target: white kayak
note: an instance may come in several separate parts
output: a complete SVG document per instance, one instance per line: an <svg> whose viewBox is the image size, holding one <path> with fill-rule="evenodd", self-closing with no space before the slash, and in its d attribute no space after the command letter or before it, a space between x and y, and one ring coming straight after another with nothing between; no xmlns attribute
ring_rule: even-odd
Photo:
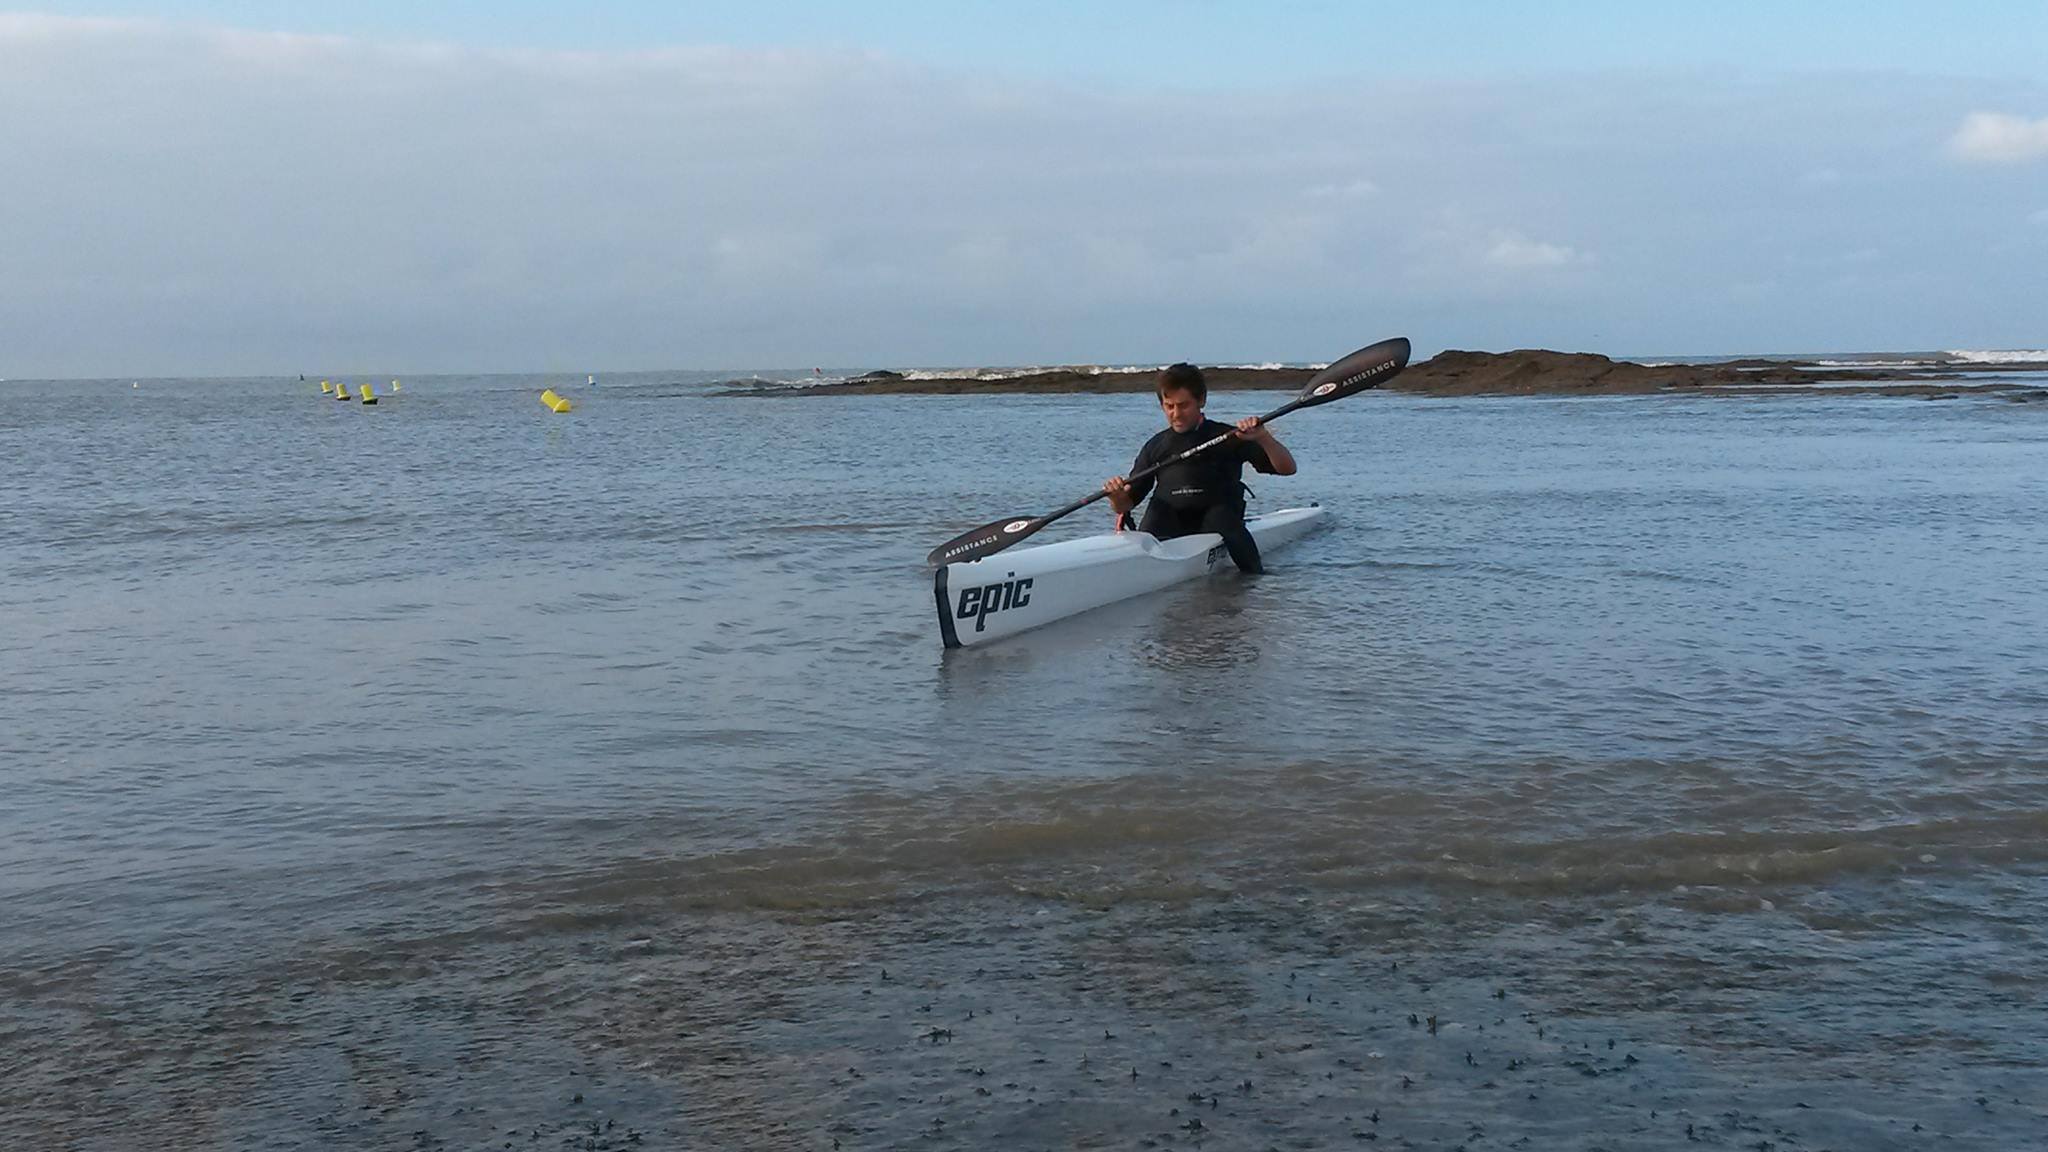
<svg viewBox="0 0 2048 1152"><path fill-rule="evenodd" d="M974 561L941 565L934 570L934 590L942 637L947 648L979 645L1085 612L1233 566L1219 534L1203 533L1162 541L1147 533L1128 531L1006 551ZM1316 506L1282 510L1246 518L1246 525L1265 555L1325 525L1331 519L1326 509Z"/></svg>

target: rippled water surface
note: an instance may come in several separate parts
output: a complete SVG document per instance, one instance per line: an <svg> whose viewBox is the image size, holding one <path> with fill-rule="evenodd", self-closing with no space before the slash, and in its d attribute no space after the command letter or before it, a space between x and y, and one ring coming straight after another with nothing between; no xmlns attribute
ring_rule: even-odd
<svg viewBox="0 0 2048 1152"><path fill-rule="evenodd" d="M1276 424L1303 472L1253 481L1262 507L1322 501L1338 519L1248 581L1225 575L975 651L941 652L923 552L972 522L1055 507L1120 469L1157 420L1147 396L726 398L697 373L569 386L576 412L545 412L538 378L417 379L375 408L332 402L295 380L1 384L0 943L0 1132L91 1147L389 1145L624 1141L627 1127L662 1146L1030 1146L1175 1137L1222 1147L1361 1141L1366 1110L1410 1109L1400 1140L1688 1142L1674 1112L1726 1145L1914 1146L1913 1123L1959 1147L2017 1147L2048 1133L2043 919L2048 835L2048 404L1848 398L1441 400L1371 394ZM1482 1059L1405 1020L1430 995L1507 1059L1556 1074L1538 1091L1458 1084ZM1563 1017L1642 1056L1588 1073L1534 1021ZM1156 1129L1122 1098L1177 1062L1208 1080L1162 1087ZM964 1016L1006 997L1018 1031L981 1049ZM713 1055L765 1086L758 1096L700 1070ZM1273 396L1217 395L1213 416L1259 411ZM1129 1052L1082 1046L1108 1014ZM1627 1107L1600 1091L1659 1069ZM1092 507L1049 535L1102 530Z"/></svg>

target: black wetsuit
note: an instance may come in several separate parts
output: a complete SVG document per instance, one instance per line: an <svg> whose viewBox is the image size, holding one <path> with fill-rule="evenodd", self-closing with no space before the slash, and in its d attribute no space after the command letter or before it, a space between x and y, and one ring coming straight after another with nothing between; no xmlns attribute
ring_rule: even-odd
<svg viewBox="0 0 2048 1152"><path fill-rule="evenodd" d="M1245 508L1242 468L1246 463L1262 474L1276 472L1266 449L1255 441L1234 438L1210 450L1131 484L1129 490L1134 505L1152 493L1138 528L1162 540L1204 532L1218 532L1237 566L1248 573L1263 571L1257 545L1244 524ZM1186 434L1166 428L1145 444L1133 464L1133 473L1232 430L1232 426L1207 419Z"/></svg>

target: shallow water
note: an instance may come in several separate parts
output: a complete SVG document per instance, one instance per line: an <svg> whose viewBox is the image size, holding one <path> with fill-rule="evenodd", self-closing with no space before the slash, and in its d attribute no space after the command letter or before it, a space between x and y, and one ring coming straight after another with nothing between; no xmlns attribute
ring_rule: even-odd
<svg viewBox="0 0 2048 1152"><path fill-rule="evenodd" d="M922 555L936 541L990 516L1055 507L1120 468L1157 419L1146 397L716 397L705 373L565 386L579 410L553 417L532 396L549 379L417 379L373 410L326 400L294 380L0 384L0 551L8 626L0 634L0 1052L0 1133L67 1131L78 1146L352 1144L625 1137L581 1129L570 1082L659 1145L954 1144L1354 1141L1359 1118L1306 1103L1410 1031L1405 1016L1434 997L1460 1029L1522 1013L1633 1042L1662 1079L1633 1088L1530 1031L1492 1031L1496 1054L1539 1070L1538 1100L1488 1105L1442 1050L1403 1048L1408 1087L1377 1071L1369 1088L1408 1109L1396 1141L1599 1137L1627 1147L1689 1140L1646 1116L1658 1091L1727 1144L1809 1124L1788 1146L1913 1146L1912 1122L1960 1147L2012 1147L2048 1132L2042 912L2048 911L2048 404L1823 397L1434 400L1371 394L1277 424L1304 472L1254 481L1263 507L1322 501L1339 524L1275 557L1270 575L1185 587L974 652L941 652ZM1123 1099L1161 1061L1230 1087L1241 1050L1297 1042L1286 1102L1243 1092L1193 1130ZM970 1009L984 990L1016 1018L1004 1038L932 1037L920 1014ZM1038 1093L972 1095L957 1062L1038 1067ZM1140 1079L1107 1086L1081 1040L1108 1014ZM1285 974L1310 972L1351 1010L1319 1016L1284 991ZM701 1065L714 1050L757 1087L740 1092ZM1217 396L1216 416L1270 408L1272 396ZM1080 965L1110 972L1098 982L1040 978ZM1371 976L1395 963L1433 991ZM1102 530L1092 508L1052 535Z"/></svg>

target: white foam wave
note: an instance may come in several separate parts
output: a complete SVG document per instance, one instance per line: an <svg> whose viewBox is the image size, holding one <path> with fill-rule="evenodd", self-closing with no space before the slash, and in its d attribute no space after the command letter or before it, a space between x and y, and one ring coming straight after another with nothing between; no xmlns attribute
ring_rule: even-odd
<svg viewBox="0 0 2048 1152"><path fill-rule="evenodd" d="M1073 372L1088 375L1155 372L1166 368L1165 364L1113 364L1109 365L1042 365L996 368L956 369L909 369L902 372L905 379L915 380L971 378L993 380L1008 379L1049 372ZM1248 370L1269 371L1300 367L1319 369L1328 365L1322 364L1297 365L1284 362L1262 362L1256 363L1204 365L1206 370Z"/></svg>
<svg viewBox="0 0 2048 1152"><path fill-rule="evenodd" d="M1106 373L1149 370L1144 368L1125 366L1082 365L1061 365L1055 366L1036 365L998 368L950 369L913 369L904 371L903 376L910 380L951 379L981 379L992 380L1011 379L1040 373L1062 371L1093 375Z"/></svg>
<svg viewBox="0 0 2048 1152"><path fill-rule="evenodd" d="M2048 349L2022 350L1948 350L1945 355L1956 361L1976 363L2003 363L2048 362Z"/></svg>
<svg viewBox="0 0 2048 1152"><path fill-rule="evenodd" d="M1166 364L1064 364L969 368L917 368L900 370L902 379L913 381L949 379L1004 380L1051 372L1070 372L1088 375L1156 372L1165 369ZM1271 371L1289 369L1321 370L1329 365L1321 362L1304 363L1269 361L1268 362L1202 365L1206 370L1240 370ZM857 377L833 377L832 381L861 379Z"/></svg>

